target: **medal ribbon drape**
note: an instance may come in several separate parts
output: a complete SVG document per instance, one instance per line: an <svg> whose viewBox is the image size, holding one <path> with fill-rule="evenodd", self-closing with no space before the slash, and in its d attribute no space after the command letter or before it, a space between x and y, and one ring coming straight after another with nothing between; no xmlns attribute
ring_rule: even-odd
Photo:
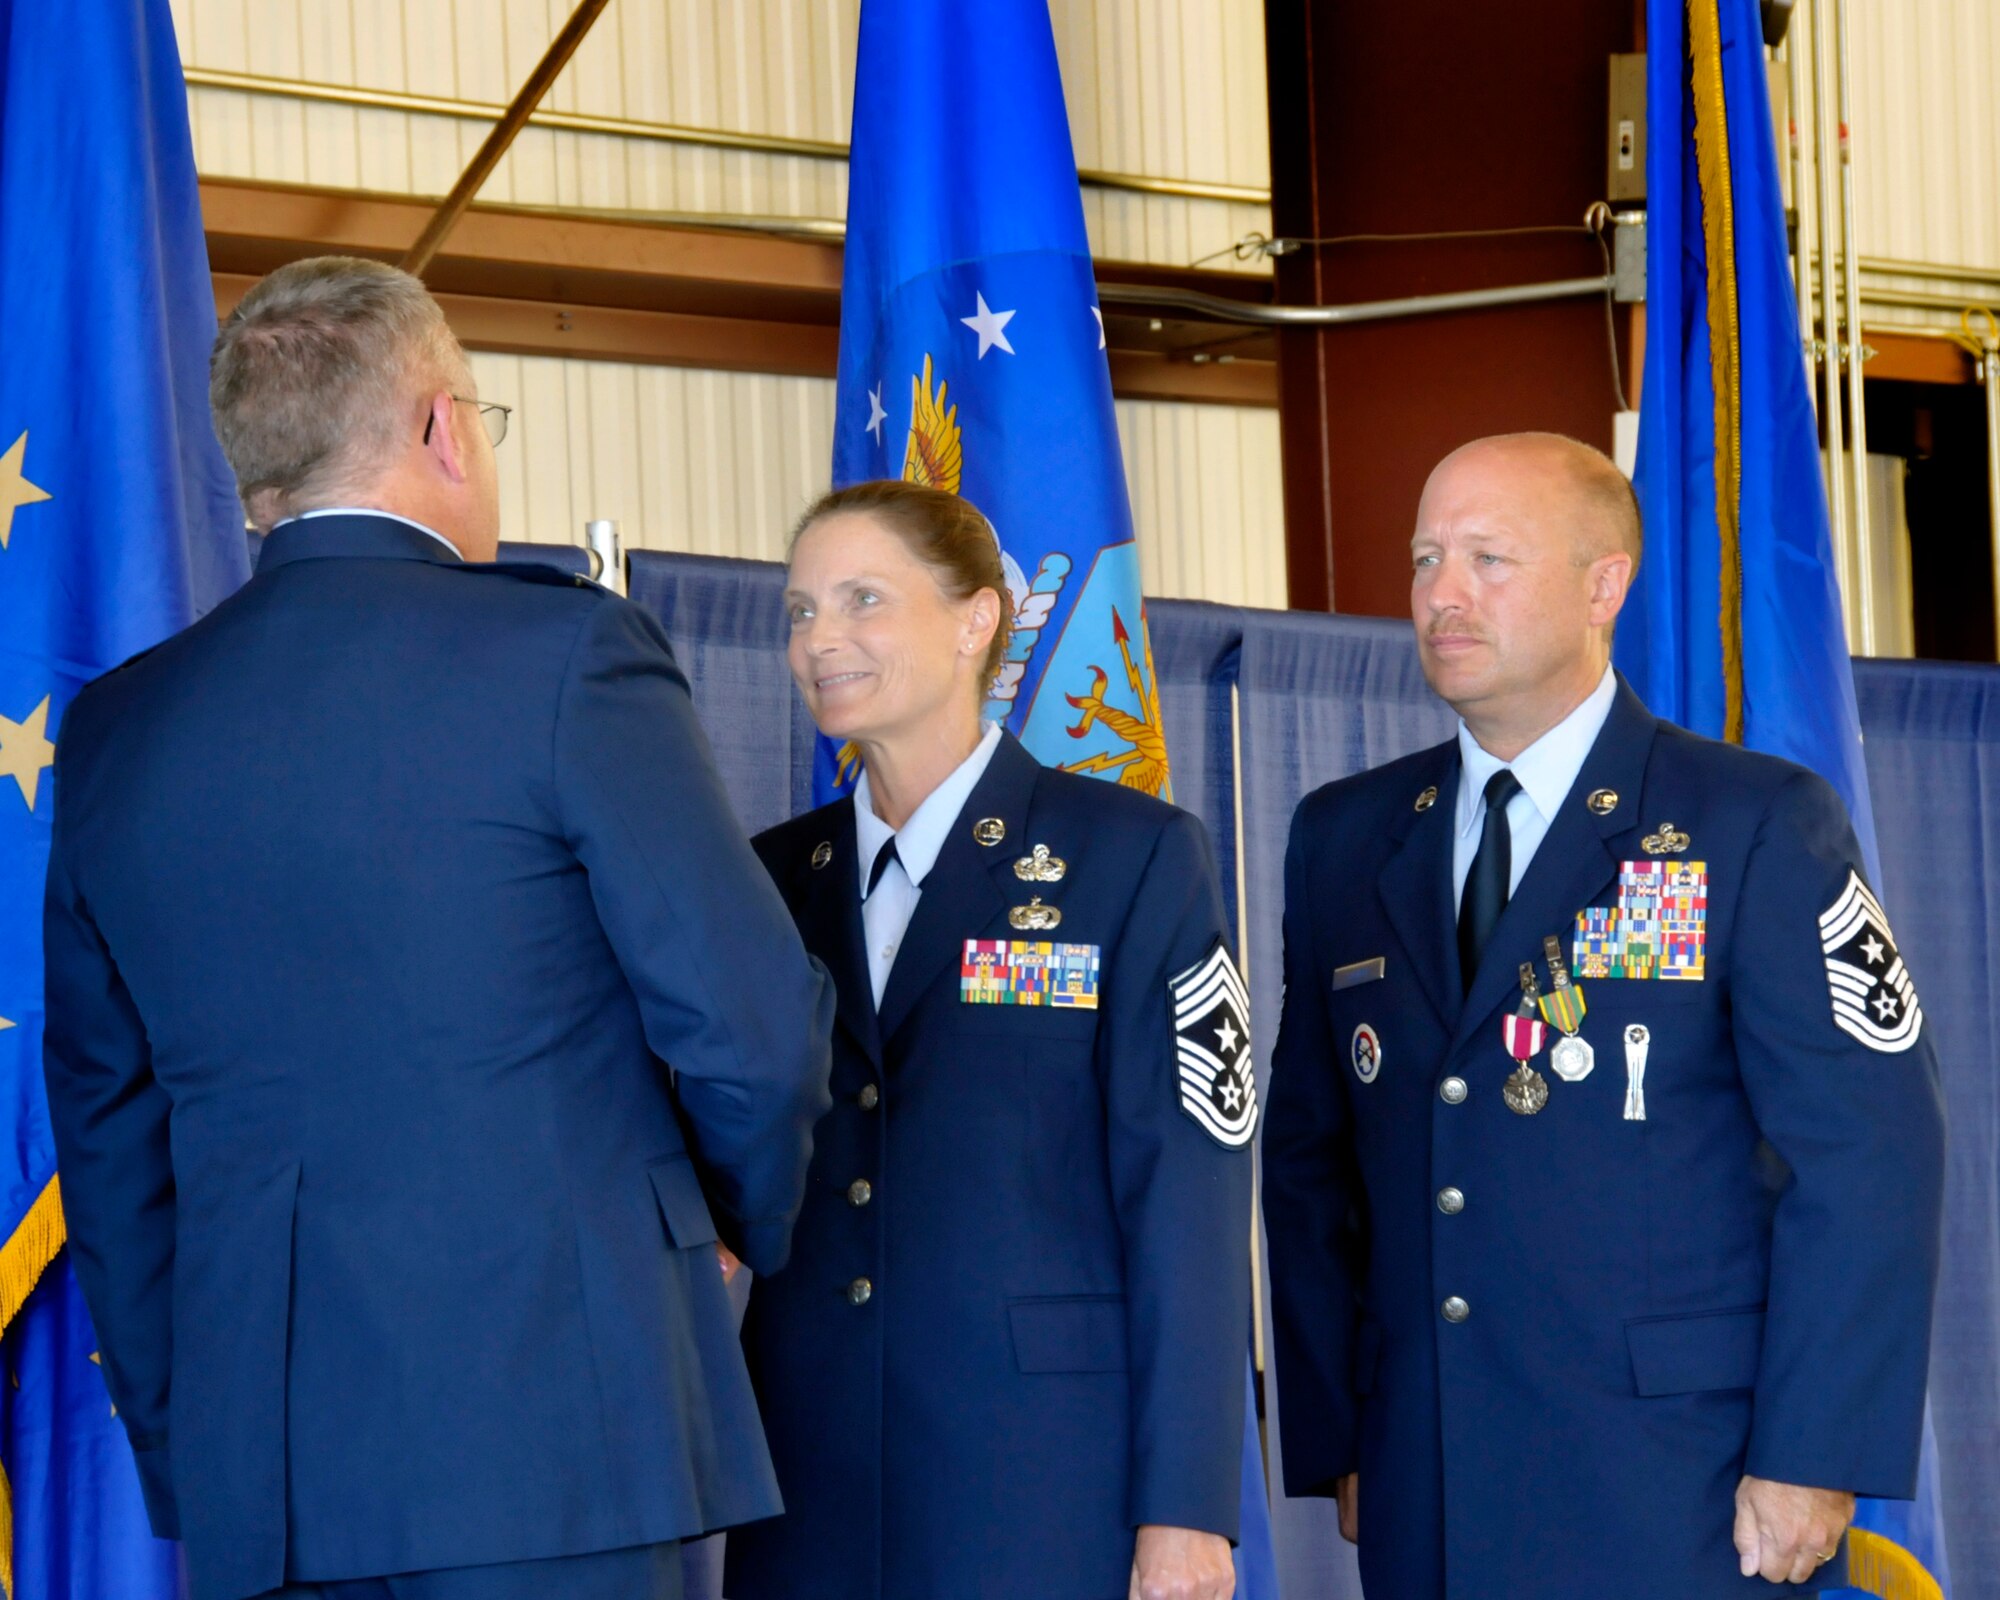
<svg viewBox="0 0 2000 1600"><path fill-rule="evenodd" d="M1846 801L1871 879L1880 883L1874 824L1828 521L1818 433L1800 346L1757 0L1648 0L1647 338L1636 481L1644 516L1646 551L1614 639L1615 660L1653 712L1702 732L1786 757L1820 772ZM1890 1596L1948 1593L1933 1435L1927 1416L1918 1502L1862 1501L1851 1540L1853 1580L1869 1593ZM1644 1041L1626 1040L1634 1121L1643 1116Z"/></svg>
<svg viewBox="0 0 2000 1600"><path fill-rule="evenodd" d="M216 326L180 65L167 0L0 0L0 1018L0 1115L6 1122L0 1290L12 1382L0 1390L0 1444L13 1513L0 1574L11 1595L168 1596L178 1589L172 1546L151 1538L124 1429L112 1414L87 1313L67 1261L42 1072L42 893L54 796L50 770L66 709L84 683L188 623L247 577L242 515L207 416L207 356Z"/></svg>

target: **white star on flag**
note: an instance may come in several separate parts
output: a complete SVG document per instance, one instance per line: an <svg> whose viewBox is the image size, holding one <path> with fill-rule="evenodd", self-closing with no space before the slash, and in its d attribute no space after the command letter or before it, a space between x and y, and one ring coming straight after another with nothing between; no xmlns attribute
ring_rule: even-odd
<svg viewBox="0 0 2000 1600"><path fill-rule="evenodd" d="M1093 305L1090 309L1097 323L1099 331L1098 349L1102 350L1106 348L1106 339L1102 312L1098 306Z"/></svg>
<svg viewBox="0 0 2000 1600"><path fill-rule="evenodd" d="M990 308L981 293L976 293L977 310L973 316L959 319L962 324L972 329L979 337L978 359L982 359L995 346L1009 354L1016 353L1003 330L1016 314L1015 310L995 311Z"/></svg>
<svg viewBox="0 0 2000 1600"><path fill-rule="evenodd" d="M881 404L881 387L879 383L875 388L869 391L870 416L865 426L879 447L882 442L881 431L886 418L886 413Z"/></svg>

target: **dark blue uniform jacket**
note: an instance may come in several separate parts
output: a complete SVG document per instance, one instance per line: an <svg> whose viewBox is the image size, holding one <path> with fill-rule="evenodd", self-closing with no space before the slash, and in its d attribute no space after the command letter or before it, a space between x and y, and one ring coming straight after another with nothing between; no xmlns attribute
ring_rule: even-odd
<svg viewBox="0 0 2000 1600"><path fill-rule="evenodd" d="M744 1335L788 1513L730 1536L726 1593L741 1600L1124 1600L1137 1525L1156 1522L1236 1535L1240 1490L1251 1190L1248 1021L1228 953L1213 857L1196 818L1128 789L1046 768L1004 737L930 872L876 1014L864 952L852 801L821 808L761 835L755 845L839 991L832 1112L821 1122L792 1264L754 1287ZM967 1002L967 940L1094 946L1100 962L1096 1008ZM1038 897L1061 913L1054 929L1017 931L1009 916ZM1037 844L1064 866L1056 882L1020 877Z"/></svg>
<svg viewBox="0 0 2000 1600"><path fill-rule="evenodd" d="M1317 1495L1358 1467L1362 1577L1369 1593L1399 1600L1685 1600L1795 1592L1739 1573L1730 1533L1740 1475L1902 1498L1914 1490L1940 1232L1943 1130L1937 1067L1917 995L1865 885L1849 820L1830 786L1800 767L1700 738L1652 717L1622 682L1609 719L1497 927L1467 1000L1461 1000L1451 874L1458 749L1449 743L1315 792L1297 810L1287 862L1286 984L1264 1156L1286 1490ZM1595 1066L1582 1081L1563 1081L1542 1051L1547 1106L1532 1116L1509 1110L1503 1020L1519 1002L1518 966L1533 960L1546 991L1548 935L1578 978ZM1643 972L1647 940L1669 954L1648 976L1589 976L1592 963ZM1839 1586L1838 1558L1808 1587ZM1605 942L1622 928L1629 960Z"/></svg>
<svg viewBox="0 0 2000 1600"><path fill-rule="evenodd" d="M761 1272L783 1263L825 1088L831 995L733 819L664 636L636 606L547 570L466 567L422 531L382 517L295 521L273 531L253 582L201 622L83 692L62 724L46 919L48 1088L75 1261L158 1532L184 1538L197 1600L228 1600L282 1583L534 1559L672 1539L781 1508L713 1250L718 1232Z"/></svg>

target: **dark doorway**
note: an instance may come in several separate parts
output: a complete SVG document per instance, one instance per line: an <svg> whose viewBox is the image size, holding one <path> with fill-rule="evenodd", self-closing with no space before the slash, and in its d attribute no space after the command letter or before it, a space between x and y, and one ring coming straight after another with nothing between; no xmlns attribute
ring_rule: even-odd
<svg viewBox="0 0 2000 1600"><path fill-rule="evenodd" d="M1906 499L1911 551L1916 656L1925 659L1993 662L1996 658L1994 572L1987 475L1984 389L1968 384L1930 384L1872 380L1865 391L1869 449L1902 456L1908 461Z"/></svg>

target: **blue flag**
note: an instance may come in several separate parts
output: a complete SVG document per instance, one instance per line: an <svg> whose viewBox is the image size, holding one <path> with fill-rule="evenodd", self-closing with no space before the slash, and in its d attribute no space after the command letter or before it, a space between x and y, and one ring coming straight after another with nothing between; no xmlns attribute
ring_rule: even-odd
<svg viewBox="0 0 2000 1600"><path fill-rule="evenodd" d="M1644 513L1646 552L1615 637L1616 661L1654 712L1698 731L1782 756L1818 771L1848 806L1871 877L1880 883L1875 833L1832 549L1818 441L1788 255L1757 0L1648 0L1648 325L1636 484ZM1934 1438L1927 1414L1917 1502L1861 1501L1850 1541L1850 1580L1862 1592L1896 1597L1948 1594Z"/></svg>
<svg viewBox="0 0 2000 1600"><path fill-rule="evenodd" d="M861 15L851 155L833 463L835 484L901 477L965 495L995 526L1014 606L1015 638L986 717L1006 723L1042 762L1101 774L1157 795L1168 795L1167 758L1140 599L1139 571L1090 252L1050 22L1043 0L941 5L934 0L865 0ZM815 774L816 799L843 793L857 773L822 739Z"/></svg>
<svg viewBox="0 0 2000 1600"><path fill-rule="evenodd" d="M167 0L0 0L0 1020L0 1314L13 1381L0 1388L0 1450L11 1495L12 1547L1 1551L8 1593L49 1599L171 1595L177 1588L175 1548L150 1537L130 1451L95 1363L95 1338L69 1268L42 1077L41 902L53 800L49 770L64 711L84 683L184 626L248 576L241 512L208 419L205 370L215 322L182 77Z"/></svg>

